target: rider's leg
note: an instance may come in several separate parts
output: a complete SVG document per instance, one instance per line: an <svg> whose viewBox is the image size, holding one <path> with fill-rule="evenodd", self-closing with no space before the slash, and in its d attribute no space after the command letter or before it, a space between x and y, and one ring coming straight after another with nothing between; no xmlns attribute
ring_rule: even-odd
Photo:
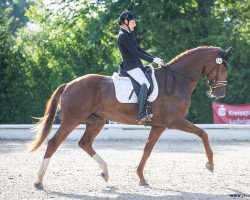
<svg viewBox="0 0 250 200"><path fill-rule="evenodd" d="M143 83L141 86L138 98L137 116L137 120L138 124L142 124L144 122L149 121L149 117L147 116L147 112L145 111L145 107L147 100L147 96L148 90L146 84Z"/></svg>
<svg viewBox="0 0 250 200"><path fill-rule="evenodd" d="M150 86L150 84L145 76L143 72L140 68L136 68L128 71L126 72L141 85L141 87L138 98L138 109L137 113L138 117L137 118L137 122L140 124L147 121L150 121L153 115L152 116L150 104L147 100L148 96L148 90Z"/></svg>
<svg viewBox="0 0 250 200"><path fill-rule="evenodd" d="M139 67L128 71L127 72L128 74L142 86L142 84L146 84L148 90L150 86L150 84L142 70Z"/></svg>

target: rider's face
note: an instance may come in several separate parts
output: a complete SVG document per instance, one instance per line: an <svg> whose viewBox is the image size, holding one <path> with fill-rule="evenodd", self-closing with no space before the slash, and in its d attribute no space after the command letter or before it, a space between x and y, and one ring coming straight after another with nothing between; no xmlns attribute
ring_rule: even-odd
<svg viewBox="0 0 250 200"><path fill-rule="evenodd" d="M132 20L129 21L129 27L130 31L134 31L134 30L136 26L136 21L132 19ZM126 19L125 21L126 25L128 22Z"/></svg>
<svg viewBox="0 0 250 200"><path fill-rule="evenodd" d="M130 30L133 31L134 31L134 30L136 26L136 21L134 20L130 20L129 25Z"/></svg>

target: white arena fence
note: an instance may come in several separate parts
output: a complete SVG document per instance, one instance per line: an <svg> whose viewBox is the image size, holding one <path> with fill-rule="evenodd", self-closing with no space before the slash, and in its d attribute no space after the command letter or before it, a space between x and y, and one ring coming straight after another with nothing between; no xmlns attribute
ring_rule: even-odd
<svg viewBox="0 0 250 200"><path fill-rule="evenodd" d="M99 140L116 140L120 139L131 140L146 140L150 131L151 127L147 126L130 125L114 124L106 124L101 132L96 139ZM243 125L221 124L197 124L197 126L205 130L208 134L210 140L250 140L250 125ZM6 124L4 125L0 125L0 139L7 139L28 140L33 139L36 133L31 131L31 128L35 126L31 124L20 124L16 125ZM160 140L201 140L196 135L172 129L166 129L160 138ZM79 140L83 134L85 130L85 125L78 125L70 134L66 140ZM59 125L53 125L49 138L54 134L58 130Z"/></svg>

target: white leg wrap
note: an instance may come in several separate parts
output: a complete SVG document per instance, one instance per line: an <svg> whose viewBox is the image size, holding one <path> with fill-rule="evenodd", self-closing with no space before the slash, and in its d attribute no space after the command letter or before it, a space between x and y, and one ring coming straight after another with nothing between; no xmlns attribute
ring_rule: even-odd
<svg viewBox="0 0 250 200"><path fill-rule="evenodd" d="M42 183L43 178L45 173L50 160L50 158L46 158L48 159L44 159L42 163L38 172L38 182Z"/></svg>
<svg viewBox="0 0 250 200"><path fill-rule="evenodd" d="M100 169L104 170L102 171L108 173L107 165L105 161L97 154L94 154L92 157L97 163L99 165Z"/></svg>

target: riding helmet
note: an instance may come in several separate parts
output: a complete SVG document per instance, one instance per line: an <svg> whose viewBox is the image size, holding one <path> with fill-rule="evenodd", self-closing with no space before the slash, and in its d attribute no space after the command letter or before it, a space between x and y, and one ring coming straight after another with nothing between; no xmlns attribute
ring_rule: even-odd
<svg viewBox="0 0 250 200"><path fill-rule="evenodd" d="M131 11L126 11L122 12L119 18L119 23L117 24L122 25L120 24L125 23L125 20L127 20L129 24L130 19L131 20L136 20L135 14Z"/></svg>

